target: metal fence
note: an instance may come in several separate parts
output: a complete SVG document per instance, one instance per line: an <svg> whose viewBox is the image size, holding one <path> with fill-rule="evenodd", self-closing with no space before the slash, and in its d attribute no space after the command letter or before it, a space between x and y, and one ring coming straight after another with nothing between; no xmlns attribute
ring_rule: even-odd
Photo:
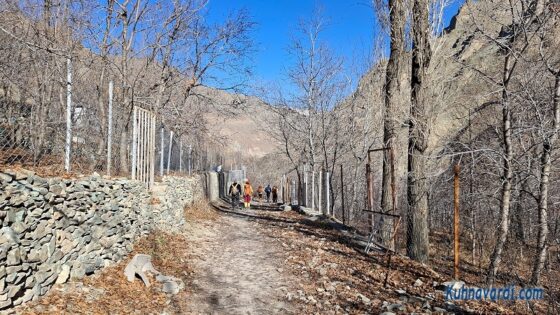
<svg viewBox="0 0 560 315"><path fill-rule="evenodd" d="M152 187L154 183L155 157L155 144L156 120L156 116L153 112L137 107L135 107L133 111L133 126L132 149L132 161L131 176L132 180L137 179L145 183L148 188ZM107 172L110 176L111 162L108 158L107 165ZM107 156L110 157L110 149Z"/></svg>
<svg viewBox="0 0 560 315"><path fill-rule="evenodd" d="M167 127L161 117L155 114L147 103L144 108L136 106L130 109L122 106L114 106L112 81L108 83L99 100L92 101L83 96L79 89L72 89L72 63L68 60L67 67L68 73L64 98L61 102L64 106L56 106L51 102L37 104L22 97L18 98L4 91L0 95L0 169L20 167L33 170L43 176L59 176L65 174L89 174L96 172L112 176L125 176L142 181L151 188L157 176L172 174L191 175L195 172L209 169L221 163L223 158L200 140L194 138L187 132L180 133L174 132L174 128Z"/></svg>

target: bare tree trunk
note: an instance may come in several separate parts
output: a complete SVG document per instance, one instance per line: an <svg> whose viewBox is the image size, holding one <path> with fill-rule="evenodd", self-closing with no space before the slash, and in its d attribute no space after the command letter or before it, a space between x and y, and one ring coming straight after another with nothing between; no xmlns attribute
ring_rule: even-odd
<svg viewBox="0 0 560 315"><path fill-rule="evenodd" d="M538 222L537 254L535 257L531 279L531 283L536 286L539 282L541 273L545 263L547 254L548 219L548 198L549 180L551 168L551 157L560 127L560 73L556 73L555 81L554 110L554 118L552 135L549 137L545 137L541 159L541 163L540 186L538 216L539 224Z"/></svg>
<svg viewBox="0 0 560 315"><path fill-rule="evenodd" d="M408 150L408 173L407 198L408 202L407 223L407 255L411 258L420 262L427 263L429 256L428 209L427 178L427 169L425 153L427 147L429 132L428 119L425 105L426 101L425 92L426 72L430 62L431 50L428 37L430 33L429 27L428 4L426 0L415 0L413 8L413 39L412 62L410 122Z"/></svg>
<svg viewBox="0 0 560 315"><path fill-rule="evenodd" d="M518 201L514 207L512 217L513 221L512 223L516 240L524 244L525 244L525 235L523 225L523 220L522 215L524 203L524 197L528 188L528 179L522 179L521 185L519 189L518 197Z"/></svg>
<svg viewBox="0 0 560 315"><path fill-rule="evenodd" d="M487 277L487 281L489 285L493 284L500 264L503 248L506 242L509 229L509 215L511 198L511 194L513 171L511 163L513 158L512 131L511 130L511 110L509 102L509 97L507 89L509 80L511 76L513 66L511 54L508 54L505 59L503 74L502 101L502 121L504 153L503 162L503 175L502 192L500 210L500 223L497 236L496 244L490 259L490 264Z"/></svg>
<svg viewBox="0 0 560 315"><path fill-rule="evenodd" d="M403 1L397 0L389 0L390 22L390 54L386 70L384 127L383 134L383 139L385 147L395 147L398 143L398 136L401 126L400 115L401 97L401 70L405 65L405 32L406 14ZM392 183L391 158L390 150L384 150L382 185L382 211L389 212L396 208L397 204L393 204L391 192L391 185L397 183ZM383 235L383 239L384 245L394 249L394 245L389 239L388 235ZM386 231L385 226L381 230Z"/></svg>

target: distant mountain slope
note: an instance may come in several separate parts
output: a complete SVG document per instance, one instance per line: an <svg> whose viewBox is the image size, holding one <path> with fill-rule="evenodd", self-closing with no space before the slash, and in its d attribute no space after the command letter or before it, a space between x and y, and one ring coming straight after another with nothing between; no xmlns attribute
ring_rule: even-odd
<svg viewBox="0 0 560 315"><path fill-rule="evenodd" d="M239 160L242 156L249 158L260 158L270 153L274 152L279 144L276 140L270 137L270 127L266 118L271 114L270 106L266 104L257 98L233 94L220 90L207 88L206 93L213 103L217 104L217 106L210 106L208 112L205 116L208 124L208 131L224 145L225 149L224 156L236 156Z"/></svg>

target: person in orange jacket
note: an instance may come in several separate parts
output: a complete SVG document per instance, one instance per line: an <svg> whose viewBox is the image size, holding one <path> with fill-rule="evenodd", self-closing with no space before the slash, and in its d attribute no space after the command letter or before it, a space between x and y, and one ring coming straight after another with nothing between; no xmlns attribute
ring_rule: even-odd
<svg viewBox="0 0 560 315"><path fill-rule="evenodd" d="M247 180L246 179L244 186L244 204L245 208L250 208L251 198L253 193L253 189L249 181Z"/></svg>

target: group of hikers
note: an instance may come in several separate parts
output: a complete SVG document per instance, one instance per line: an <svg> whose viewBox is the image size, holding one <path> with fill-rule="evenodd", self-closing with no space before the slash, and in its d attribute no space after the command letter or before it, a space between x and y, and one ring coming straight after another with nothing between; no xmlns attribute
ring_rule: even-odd
<svg viewBox="0 0 560 315"><path fill-rule="evenodd" d="M232 209L235 209L239 204L240 197L243 197L244 208L250 208L251 202L254 197L258 197L261 202L266 194L266 202L270 204L272 196L272 203L278 203L278 190L277 186L271 187L269 183L266 187L260 186L259 185L256 191L254 191L252 186L249 181L245 178L243 187L236 180L231 184L229 188L228 194L231 198Z"/></svg>

